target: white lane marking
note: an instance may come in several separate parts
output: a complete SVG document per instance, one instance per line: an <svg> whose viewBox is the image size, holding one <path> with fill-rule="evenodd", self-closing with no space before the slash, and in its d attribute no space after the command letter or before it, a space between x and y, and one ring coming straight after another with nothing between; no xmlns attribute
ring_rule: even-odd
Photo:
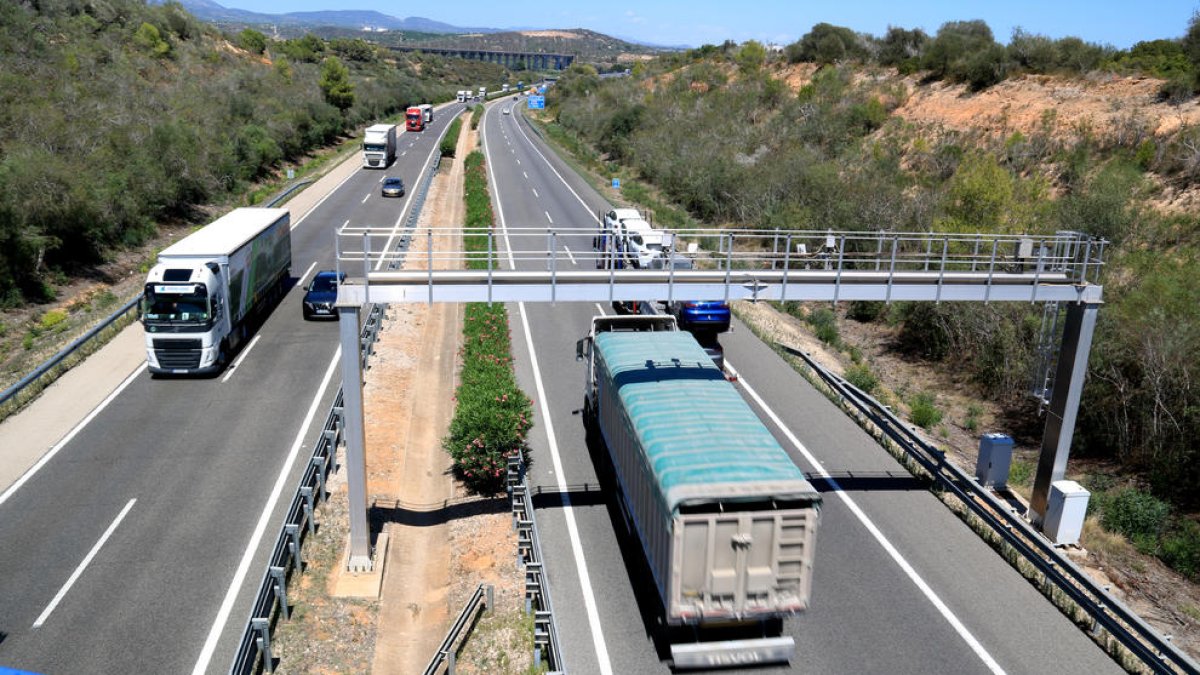
<svg viewBox="0 0 1200 675"><path fill-rule="evenodd" d="M528 180L528 174L524 171L522 172L525 179Z"/></svg>
<svg viewBox="0 0 1200 675"><path fill-rule="evenodd" d="M551 418L529 327L525 306L523 302L517 304L530 355L542 416L546 427L548 442L556 475L559 492L563 495L563 513L567 526L573 557L578 573L598 668L602 675L612 675L612 668L606 646L598 612L597 602L590 581L590 577L569 494ZM496 195L497 214L502 230L510 268L516 269L512 249L508 236L505 217L496 182L486 133L484 135L484 147L490 180Z"/></svg>
<svg viewBox="0 0 1200 675"><path fill-rule="evenodd" d="M315 267L317 263L314 260L306 270L303 275L299 278L298 285L303 286L305 280Z"/></svg>
<svg viewBox="0 0 1200 675"><path fill-rule="evenodd" d="M368 193L362 200L360 203L364 203L368 200L371 195L371 193Z"/></svg>
<svg viewBox="0 0 1200 675"><path fill-rule="evenodd" d="M540 151L525 133L521 125L516 125L530 148L538 155L574 196L588 214L590 215L594 212L589 208L587 204L558 171L554 167L546 157Z"/></svg>
<svg viewBox="0 0 1200 675"><path fill-rule="evenodd" d="M536 188L531 188L535 198L540 198L540 196L537 191Z"/></svg>
<svg viewBox="0 0 1200 675"><path fill-rule="evenodd" d="M339 345L330 362L321 385L313 398L267 501L228 588L193 670L193 675L203 675L207 670L215 651L220 636L228 619L256 552L266 531L272 513L281 495L290 472L302 446L304 438L339 364L341 350Z"/></svg>
<svg viewBox="0 0 1200 675"><path fill-rule="evenodd" d="M548 211L544 211L548 221L552 224L553 224L553 221Z"/></svg>
<svg viewBox="0 0 1200 675"><path fill-rule="evenodd" d="M405 156L407 154L407 150L403 151L402 150L401 156Z"/></svg>
<svg viewBox="0 0 1200 675"><path fill-rule="evenodd" d="M378 182L381 183L385 180L386 176L385 174L385 176L381 176Z"/></svg>
<svg viewBox="0 0 1200 675"><path fill-rule="evenodd" d="M893 560L976 654L990 671L999 675L1005 672L998 663L920 575L857 504L830 475L812 453L808 450L733 366L727 359L724 366L736 377L745 390L804 457L814 468L814 474L828 482L834 492Z"/></svg>
<svg viewBox="0 0 1200 675"><path fill-rule="evenodd" d="M348 219L344 222L343 227L343 228L349 225L350 223L350 219Z"/></svg>
<svg viewBox="0 0 1200 675"><path fill-rule="evenodd" d="M522 164L521 163L519 159L517 159L515 160L518 165ZM515 155L515 150L514 153Z"/></svg>
<svg viewBox="0 0 1200 675"><path fill-rule="evenodd" d="M261 334L257 334L241 353L235 361L231 365L227 372L221 381L223 383L227 382L233 375L242 362L261 337Z"/></svg>
<svg viewBox="0 0 1200 675"><path fill-rule="evenodd" d="M359 173L356 171L349 174L331 190L317 201L307 212L293 223L290 229L294 230L326 200L340 189L345 183Z"/></svg>
<svg viewBox="0 0 1200 675"><path fill-rule="evenodd" d="M47 451L43 456L6 490L0 494L0 506L8 499L46 464L81 431L131 384L147 367L147 362L142 362L124 381L66 435Z"/></svg>
<svg viewBox="0 0 1200 675"><path fill-rule="evenodd" d="M567 254L572 264L576 265L578 264L576 260L568 246L564 243L563 247Z"/></svg>
<svg viewBox="0 0 1200 675"><path fill-rule="evenodd" d="M129 501L116 518L109 526L51 601L35 621L32 626L33 629L39 628L48 618L96 555L136 503L137 499L129 499Z"/></svg>

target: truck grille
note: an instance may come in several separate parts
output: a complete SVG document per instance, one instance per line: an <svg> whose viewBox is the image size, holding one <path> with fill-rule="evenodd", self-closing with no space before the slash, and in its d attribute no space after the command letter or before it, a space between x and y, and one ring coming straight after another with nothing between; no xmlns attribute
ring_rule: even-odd
<svg viewBox="0 0 1200 675"><path fill-rule="evenodd" d="M166 369L193 369L198 367L200 362L202 344L201 340L153 340L155 353L160 367Z"/></svg>

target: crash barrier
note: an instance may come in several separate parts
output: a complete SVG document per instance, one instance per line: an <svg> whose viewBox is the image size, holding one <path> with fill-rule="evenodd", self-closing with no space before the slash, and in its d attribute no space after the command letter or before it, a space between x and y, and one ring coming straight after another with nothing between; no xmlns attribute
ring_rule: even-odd
<svg viewBox="0 0 1200 675"><path fill-rule="evenodd" d="M534 671L543 666L551 673L561 673L565 672L548 582L545 572L533 505L523 460L519 455L509 458L506 477L506 488L511 497L512 521L518 536L517 564L525 570L524 592L525 612L534 616L534 646L533 665Z"/></svg>
<svg viewBox="0 0 1200 675"><path fill-rule="evenodd" d="M446 675L454 675L456 667L456 651L453 646L464 630L473 627L476 614L481 605L488 612L492 611L494 604L494 586L480 584L466 604L424 672L427 675L434 675L444 661L447 665Z"/></svg>
<svg viewBox="0 0 1200 675"><path fill-rule="evenodd" d="M338 444L343 441L343 390L339 388L312 457L292 501L287 517L278 535L267 569L264 574L229 672L238 675L274 671L274 659L271 644L272 629L278 617L287 620L289 616L287 584L293 572L302 571L301 548L305 535L316 533L315 509L319 501L329 496L325 486L334 465ZM381 328L386 304L371 304L359 336L364 369L366 369ZM411 227L416 223L433 175L438 171L441 154L435 152L434 159L414 198L406 227ZM405 234L395 243L395 254L387 262L387 270L398 269L402 263L410 238Z"/></svg>
<svg viewBox="0 0 1200 675"><path fill-rule="evenodd" d="M941 488L958 498L965 507L997 537L1006 543L1089 616L1093 636L1104 630L1150 670L1157 673L1200 673L1200 667L1171 642L1171 638L1158 632L1093 580L1007 504L957 466L945 460L945 452L930 444L877 400L820 365L807 352L782 344L777 345L787 353L802 359L831 390L868 420L934 479Z"/></svg>

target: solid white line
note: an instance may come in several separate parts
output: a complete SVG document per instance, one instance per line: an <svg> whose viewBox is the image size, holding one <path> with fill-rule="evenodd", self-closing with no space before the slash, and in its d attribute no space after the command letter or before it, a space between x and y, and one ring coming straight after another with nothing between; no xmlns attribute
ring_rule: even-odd
<svg viewBox="0 0 1200 675"><path fill-rule="evenodd" d="M827 472L823 466L800 441L732 365L727 359L724 364L751 397L814 468L813 474L828 482L834 492L893 560L976 654L990 671L999 675L1005 672L998 663L920 575L854 501Z"/></svg>
<svg viewBox="0 0 1200 675"><path fill-rule="evenodd" d="M133 507L138 499L134 498L129 501L74 571L52 600L35 621L32 626L33 629L40 628L64 597L112 534Z"/></svg>
<svg viewBox="0 0 1200 675"><path fill-rule="evenodd" d="M261 334L257 334L241 353L235 361L231 365L227 372L220 382L224 383L227 382L233 375L242 362L261 337Z"/></svg>
<svg viewBox="0 0 1200 675"><path fill-rule="evenodd" d="M53 446L31 467L16 481L0 495L0 505L8 499L47 463L131 384L147 367L147 363L143 361L124 381L66 435Z"/></svg>
<svg viewBox="0 0 1200 675"><path fill-rule="evenodd" d="M535 198L540 198L540 196L537 191L536 188L531 188Z"/></svg>
<svg viewBox="0 0 1200 675"><path fill-rule="evenodd" d="M563 248L566 252L572 264L576 265L578 264L576 260L568 246L564 243Z"/></svg>
<svg viewBox="0 0 1200 675"><path fill-rule="evenodd" d="M548 221L552 224L553 224L553 221L548 211L544 211Z"/></svg>
<svg viewBox="0 0 1200 675"><path fill-rule="evenodd" d="M567 489L567 485L544 389L528 323L525 306L522 301L518 306L532 365L542 417L546 427L548 442L556 475L559 491L563 496L563 512L567 527L574 561L577 568L589 626L596 655L596 663L601 675L612 675L612 669L605 642L597 605L573 509ZM490 180L496 195L497 213L504 239L510 268L515 270L515 263L495 176L486 134L484 134L484 147Z"/></svg>
<svg viewBox="0 0 1200 675"><path fill-rule="evenodd" d="M299 286L304 286L304 281L313 270L317 264L315 260L306 270L303 274L298 281Z"/></svg>
<svg viewBox="0 0 1200 675"><path fill-rule="evenodd" d="M304 438L339 364L341 350L339 346L329 364L321 386L312 400L275 483L233 577L193 670L193 675L202 675L207 669L215 651L219 639L250 567L251 563L264 535L272 513L282 493L285 483L302 446Z"/></svg>
<svg viewBox="0 0 1200 675"><path fill-rule="evenodd" d="M362 200L360 203L364 203L368 200L371 195L371 193L368 193Z"/></svg>

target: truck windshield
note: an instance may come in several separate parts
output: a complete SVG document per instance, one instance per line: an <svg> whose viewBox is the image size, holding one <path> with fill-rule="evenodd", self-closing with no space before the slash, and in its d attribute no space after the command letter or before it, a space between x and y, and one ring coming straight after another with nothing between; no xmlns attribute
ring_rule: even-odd
<svg viewBox="0 0 1200 675"><path fill-rule="evenodd" d="M189 292L176 293L156 292L155 284L146 286L143 316L146 325L207 325L210 319L209 299L203 285L197 285Z"/></svg>
<svg viewBox="0 0 1200 675"><path fill-rule="evenodd" d="M386 152L386 145L384 144L364 143L363 147L364 151L373 152Z"/></svg>

